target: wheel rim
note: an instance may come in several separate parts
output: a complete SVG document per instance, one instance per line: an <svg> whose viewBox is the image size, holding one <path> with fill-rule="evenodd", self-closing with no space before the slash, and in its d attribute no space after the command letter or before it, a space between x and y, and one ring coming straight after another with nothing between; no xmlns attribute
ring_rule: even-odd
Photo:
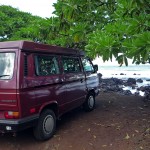
<svg viewBox="0 0 150 150"><path fill-rule="evenodd" d="M43 123L43 130L46 134L50 134L53 130L54 126L54 120L53 116L49 115L47 115L44 120Z"/></svg>
<svg viewBox="0 0 150 150"><path fill-rule="evenodd" d="M92 108L94 107L94 98L95 97L91 96L89 98L88 104L89 102L89 107Z"/></svg>

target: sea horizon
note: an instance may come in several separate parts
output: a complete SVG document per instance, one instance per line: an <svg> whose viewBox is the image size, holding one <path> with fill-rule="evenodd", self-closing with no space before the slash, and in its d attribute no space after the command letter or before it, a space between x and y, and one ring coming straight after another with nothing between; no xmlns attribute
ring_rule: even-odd
<svg viewBox="0 0 150 150"><path fill-rule="evenodd" d="M125 66L109 65L98 65L98 73L101 73L103 75L102 78L113 78L111 77L116 78L125 79L130 78L134 78L138 79L139 78L143 79L147 80L145 79L150 79L150 64L143 64L139 65L135 65Z"/></svg>

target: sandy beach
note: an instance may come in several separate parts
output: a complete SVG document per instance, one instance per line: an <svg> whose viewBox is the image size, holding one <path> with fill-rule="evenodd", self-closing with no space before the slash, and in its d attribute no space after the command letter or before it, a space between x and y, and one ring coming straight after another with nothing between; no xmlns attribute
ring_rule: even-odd
<svg viewBox="0 0 150 150"><path fill-rule="evenodd" d="M38 142L33 138L32 131L30 129L19 133L16 137L12 137L12 135L8 134L0 136L0 150L34 150L32 149L41 150L149 150L150 144L150 101L144 102L143 97L139 96L126 96L112 92L108 92L106 93L101 93L96 99L96 107L94 111L87 113L80 108L72 111L63 116L61 120L56 124L58 124L57 129L55 136L51 139L45 142Z"/></svg>

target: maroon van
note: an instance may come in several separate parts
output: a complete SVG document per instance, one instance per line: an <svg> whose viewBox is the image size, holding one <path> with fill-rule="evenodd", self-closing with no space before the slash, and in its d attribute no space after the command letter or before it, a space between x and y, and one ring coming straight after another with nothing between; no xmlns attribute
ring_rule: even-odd
<svg viewBox="0 0 150 150"><path fill-rule="evenodd" d="M0 42L0 132L15 132L31 127L33 128L34 135L36 139L41 140L46 140L53 136L54 132L56 128L56 120L63 114L77 107L82 106L86 111L90 111L94 109L95 103L95 96L97 96L99 92L99 83L97 73L98 65L93 65L89 58L86 58L83 51L76 50L42 44L26 41L12 41L8 42Z"/></svg>

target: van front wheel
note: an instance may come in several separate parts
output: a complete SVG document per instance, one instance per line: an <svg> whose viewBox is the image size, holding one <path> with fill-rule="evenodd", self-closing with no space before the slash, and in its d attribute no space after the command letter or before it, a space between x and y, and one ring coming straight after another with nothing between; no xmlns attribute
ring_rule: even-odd
<svg viewBox="0 0 150 150"><path fill-rule="evenodd" d="M91 93L89 93L86 99L86 100L83 105L83 109L86 111L92 111L95 107L95 96Z"/></svg>
<svg viewBox="0 0 150 150"><path fill-rule="evenodd" d="M42 141L47 140L52 137L55 131L56 127L56 117L53 111L48 109L47 109L43 111L40 116L39 119L37 126L35 127L33 131L34 133L35 138L38 140Z"/></svg>

